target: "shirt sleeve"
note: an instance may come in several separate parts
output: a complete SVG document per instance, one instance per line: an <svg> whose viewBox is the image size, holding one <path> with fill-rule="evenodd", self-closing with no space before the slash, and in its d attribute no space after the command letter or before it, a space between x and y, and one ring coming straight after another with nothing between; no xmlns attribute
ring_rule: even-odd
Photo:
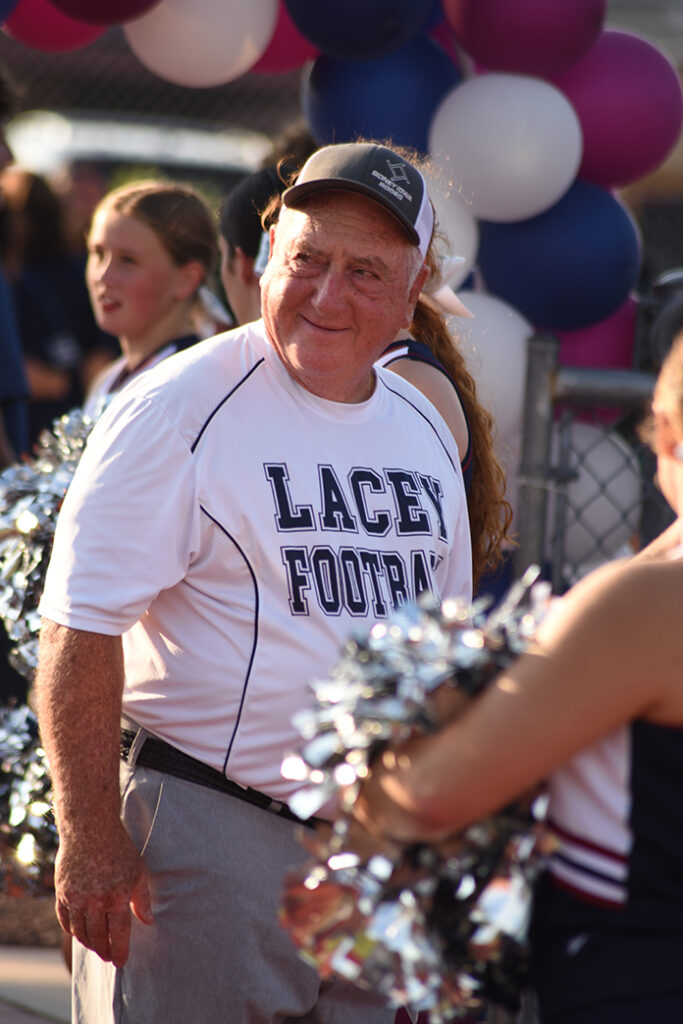
<svg viewBox="0 0 683 1024"><path fill-rule="evenodd" d="M164 410L147 397L120 398L95 426L59 514L53 549L39 610L41 615L68 627L111 635L121 635L141 617L161 591L175 585L186 573L198 544L199 520L195 466L190 448Z"/></svg>

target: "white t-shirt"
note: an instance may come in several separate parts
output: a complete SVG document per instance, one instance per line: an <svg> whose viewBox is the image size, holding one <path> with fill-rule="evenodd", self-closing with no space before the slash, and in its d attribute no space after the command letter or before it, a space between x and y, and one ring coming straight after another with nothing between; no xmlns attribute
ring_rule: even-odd
<svg viewBox="0 0 683 1024"><path fill-rule="evenodd" d="M358 405L325 401L301 388L288 374L258 321L173 356L126 387L95 426L61 512L40 610L48 619L78 629L123 637L126 675L123 711L150 731L243 784L284 799L297 787L279 776L282 755L302 744L290 721L295 711L312 705L311 679L325 677L338 660L340 647L354 629L363 629L427 586L444 596L470 596L471 565L468 517L457 450L449 430L429 402L407 382L382 369L372 398Z"/></svg>

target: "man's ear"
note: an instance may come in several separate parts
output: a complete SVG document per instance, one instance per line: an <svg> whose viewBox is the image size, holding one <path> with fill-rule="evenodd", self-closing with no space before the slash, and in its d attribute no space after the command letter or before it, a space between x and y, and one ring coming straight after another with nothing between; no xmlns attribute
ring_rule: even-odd
<svg viewBox="0 0 683 1024"><path fill-rule="evenodd" d="M428 278L430 272L426 263L421 266L411 286L408 297L407 311L406 313L407 319L403 326L409 327L414 317L415 308L419 297Z"/></svg>

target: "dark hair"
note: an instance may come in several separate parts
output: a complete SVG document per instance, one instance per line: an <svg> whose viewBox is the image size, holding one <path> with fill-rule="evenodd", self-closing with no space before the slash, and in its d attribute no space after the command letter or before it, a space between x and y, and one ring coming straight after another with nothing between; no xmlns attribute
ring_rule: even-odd
<svg viewBox="0 0 683 1024"><path fill-rule="evenodd" d="M223 197L220 207L218 227L220 233L226 242L231 256L238 247L250 258L256 258L264 228L261 221L262 214L274 197L281 195L287 184L285 180L289 173L286 165L271 165L249 175Z"/></svg>
<svg viewBox="0 0 683 1024"><path fill-rule="evenodd" d="M8 167L3 173L0 182L8 215L8 235L6 256L16 259L21 263L39 264L52 262L64 256L67 250L61 201L45 179L38 175L16 167Z"/></svg>
<svg viewBox="0 0 683 1024"><path fill-rule="evenodd" d="M20 91L5 67L0 66L0 123L5 122L14 115L17 106Z"/></svg>
<svg viewBox="0 0 683 1024"><path fill-rule="evenodd" d="M204 268L207 276L212 272L216 262L216 237L213 219L209 207L196 190L188 185L153 180L136 182L111 191L98 204L93 217L106 210L114 210L124 215L138 219L154 231L175 263L180 267L197 260Z"/></svg>

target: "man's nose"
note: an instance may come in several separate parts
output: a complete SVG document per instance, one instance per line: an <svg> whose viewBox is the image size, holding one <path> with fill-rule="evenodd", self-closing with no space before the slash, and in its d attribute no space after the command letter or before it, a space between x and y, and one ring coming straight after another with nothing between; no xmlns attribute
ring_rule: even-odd
<svg viewBox="0 0 683 1024"><path fill-rule="evenodd" d="M344 273L329 267L317 280L313 300L316 307L321 310L333 309L344 304L346 300L347 284Z"/></svg>

